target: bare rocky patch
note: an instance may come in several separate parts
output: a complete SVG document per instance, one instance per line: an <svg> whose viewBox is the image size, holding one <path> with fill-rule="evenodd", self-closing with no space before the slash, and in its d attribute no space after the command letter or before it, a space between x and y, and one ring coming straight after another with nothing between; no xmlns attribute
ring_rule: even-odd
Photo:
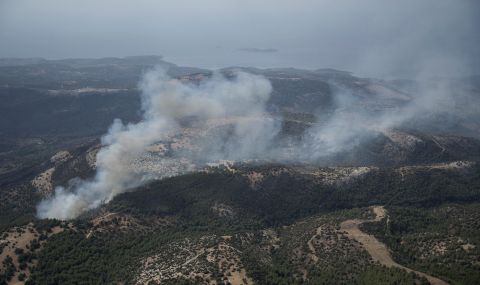
<svg viewBox="0 0 480 285"><path fill-rule="evenodd" d="M48 238L63 231L66 224L45 229L38 230L32 222L22 227L14 227L3 233L0 240L0 247L1 251L0 256L0 273L6 275L11 275L10 278L9 284L23 284L29 278L32 269L37 263L36 255L46 243Z"/></svg>
<svg viewBox="0 0 480 285"><path fill-rule="evenodd" d="M55 166L46 170L35 177L31 182L32 186L43 196L45 196L50 195L53 191L52 176L55 170Z"/></svg>
<svg viewBox="0 0 480 285"><path fill-rule="evenodd" d="M196 240L188 239L188 238L170 243L157 254L144 259L137 278L137 284L145 284L149 282L156 284L160 284L165 281L188 280L197 284L219 284L225 282L236 285L245 284L253 284L253 281L248 276L241 259L241 251L230 244L232 236L217 236L214 235L202 237Z"/></svg>

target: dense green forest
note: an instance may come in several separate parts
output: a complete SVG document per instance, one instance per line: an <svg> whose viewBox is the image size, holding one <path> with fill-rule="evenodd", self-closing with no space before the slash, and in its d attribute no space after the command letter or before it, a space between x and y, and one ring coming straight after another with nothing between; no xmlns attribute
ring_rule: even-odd
<svg viewBox="0 0 480 285"><path fill-rule="evenodd" d="M51 237L37 256L38 262L28 282L32 284L65 284L83 280L85 284L133 282L144 258L172 248L180 241L201 242L203 236L212 236L211 245L222 242L221 236L233 236L229 244L243 252L240 256L249 278L261 284L293 284L301 282L301 272L306 272L309 284L409 284L426 281L401 270L382 267L374 263L364 251L356 249L346 240L331 234L326 236L338 245L324 254L324 263L311 264L291 255L298 248L304 248L309 235L320 222L331 228L333 233L342 220L369 214L368 205L386 205L389 212L389 225L384 222L365 225L365 230L374 233L393 250L395 260L404 265L444 278L454 284L473 284L480 279L478 265L474 262L478 255L478 204L470 204L478 199L480 193L478 168L466 173L453 173L442 170L416 171L402 178L394 169L378 169L346 184L326 185L307 175L300 175L294 168L289 169L279 165L240 168L235 173L220 170L210 173L194 173L151 183L135 191L120 195L102 209L92 212L73 222L75 227ZM425 243L434 243L449 237L462 238L464 244L474 245L470 251L448 251L444 256L418 257ZM269 227L279 234L279 247L270 245L267 251L258 245L266 242L262 232ZM252 171L263 172L265 177L259 185L252 188L244 174ZM119 217L93 225L90 220L102 212L117 213ZM213 274L210 278L223 282L222 276L217 269L203 265ZM126 218L133 221L126 227L119 227ZM222 213L216 211L222 206Z"/></svg>

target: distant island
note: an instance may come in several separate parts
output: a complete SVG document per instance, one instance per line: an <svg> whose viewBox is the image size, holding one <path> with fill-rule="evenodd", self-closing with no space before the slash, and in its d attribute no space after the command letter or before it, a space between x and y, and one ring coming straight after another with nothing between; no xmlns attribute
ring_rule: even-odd
<svg viewBox="0 0 480 285"><path fill-rule="evenodd" d="M278 49L272 48L240 48L239 51L247 52L262 53L273 53L278 52Z"/></svg>

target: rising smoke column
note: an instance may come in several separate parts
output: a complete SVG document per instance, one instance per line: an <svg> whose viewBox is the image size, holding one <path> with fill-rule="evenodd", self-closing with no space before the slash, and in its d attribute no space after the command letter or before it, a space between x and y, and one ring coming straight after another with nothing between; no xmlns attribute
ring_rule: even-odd
<svg viewBox="0 0 480 285"><path fill-rule="evenodd" d="M38 217L46 218L72 219L84 212L109 201L117 195L144 183L152 177L132 171L130 167L132 161L141 156L151 144L170 138L181 133L180 120L186 117L194 117L197 122L206 122L210 120L227 121L233 128L226 138L224 133L209 133L207 141L194 141L193 152L173 153L176 158L184 157L192 161L203 163L221 159L242 160L255 158L275 160L285 160L289 162L305 162L318 163L327 162L338 154L349 151L377 134L399 126L414 119L440 114L453 105L452 90L448 85L430 86L419 88L417 93L410 96L403 106L379 111L363 108L355 90L340 88L334 92L335 103L334 109L326 121L318 121L306 131L302 141L294 145L286 151L274 142L280 130L280 122L266 115L265 106L272 90L270 82L263 77L240 72L236 73L232 79L226 79L220 74L214 74L211 78L203 80L198 84L189 84L176 79L169 78L164 70L159 69L147 73L141 81L143 120L136 124L124 124L119 120L115 120L108 132L102 139L102 147L97 156L97 173L91 180L74 180L68 188L56 187L54 196L41 202L37 209Z"/></svg>
<svg viewBox="0 0 480 285"><path fill-rule="evenodd" d="M142 91L142 99L143 119L137 124L123 124L119 119L115 120L108 132L102 139L102 148L97 155L97 171L94 177L88 180L75 179L68 188L58 186L53 197L43 200L37 207L37 215L41 218L71 219L77 217L82 213L109 201L117 195L144 183L149 177L131 171L128 166L130 162L145 152L150 145L180 131L178 120L191 115L201 121L231 117L243 117L234 126L233 137L227 140L213 139L216 143L221 144L215 158L248 158L264 152L278 131L278 127L274 120L265 116L265 104L272 90L270 82L262 77L241 72L237 72L232 79L227 79L218 73L198 84L189 84L169 77L164 69L156 69L146 74L139 85ZM202 159L208 160L209 156Z"/></svg>

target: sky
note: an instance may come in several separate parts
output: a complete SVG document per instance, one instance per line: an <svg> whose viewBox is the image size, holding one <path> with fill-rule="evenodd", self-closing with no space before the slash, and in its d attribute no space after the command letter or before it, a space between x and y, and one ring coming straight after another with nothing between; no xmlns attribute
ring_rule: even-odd
<svg viewBox="0 0 480 285"><path fill-rule="evenodd" d="M181 65L214 68L229 66L320 68L333 68L351 71L359 75L385 78L415 76L427 70L429 74L441 76L462 76L480 73L480 1L472 0L342 0L189 0L137 0L133 1L103 0L0 0L0 57L42 57L51 59L89 57L120 57L134 55L163 55L165 60Z"/></svg>

